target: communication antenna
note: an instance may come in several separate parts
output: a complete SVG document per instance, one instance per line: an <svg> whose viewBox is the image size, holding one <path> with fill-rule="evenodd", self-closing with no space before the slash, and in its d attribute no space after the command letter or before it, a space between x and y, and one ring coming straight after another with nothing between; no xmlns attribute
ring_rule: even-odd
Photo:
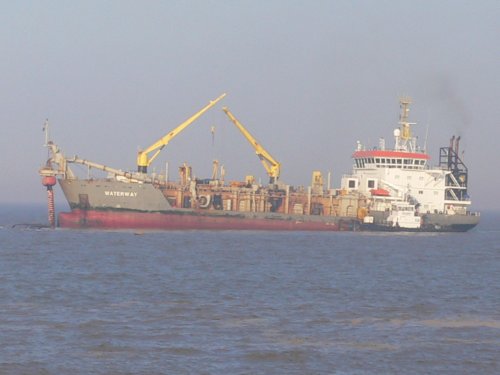
<svg viewBox="0 0 500 375"><path fill-rule="evenodd" d="M46 119L42 128L42 132L43 130L45 134L45 142L44 147L46 147L48 146L49 138L49 123L48 119Z"/></svg>

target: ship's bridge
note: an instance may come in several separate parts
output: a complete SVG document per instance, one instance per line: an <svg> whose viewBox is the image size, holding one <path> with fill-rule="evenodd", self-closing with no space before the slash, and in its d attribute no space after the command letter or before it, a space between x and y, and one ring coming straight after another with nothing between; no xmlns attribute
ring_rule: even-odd
<svg viewBox="0 0 500 375"><path fill-rule="evenodd" d="M392 168L421 170L425 168L430 157L428 154L424 153L399 151L383 150L358 150L353 155L355 162L355 167L359 169Z"/></svg>

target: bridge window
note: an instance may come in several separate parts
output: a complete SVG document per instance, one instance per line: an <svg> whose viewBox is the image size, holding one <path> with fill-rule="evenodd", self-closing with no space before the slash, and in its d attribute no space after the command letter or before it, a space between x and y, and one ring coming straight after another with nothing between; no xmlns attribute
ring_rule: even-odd
<svg viewBox="0 0 500 375"><path fill-rule="evenodd" d="M375 181L373 180L368 180L368 188L372 189L375 188Z"/></svg>

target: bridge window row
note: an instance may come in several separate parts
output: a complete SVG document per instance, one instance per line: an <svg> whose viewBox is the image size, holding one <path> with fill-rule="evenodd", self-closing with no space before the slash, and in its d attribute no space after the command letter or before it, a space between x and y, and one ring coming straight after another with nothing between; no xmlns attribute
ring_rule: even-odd
<svg viewBox="0 0 500 375"><path fill-rule="evenodd" d="M391 158L355 158L356 168L364 168L369 166L373 167L375 163L377 167L403 168L408 169L414 169L420 168L425 165L426 161L425 159L413 159Z"/></svg>

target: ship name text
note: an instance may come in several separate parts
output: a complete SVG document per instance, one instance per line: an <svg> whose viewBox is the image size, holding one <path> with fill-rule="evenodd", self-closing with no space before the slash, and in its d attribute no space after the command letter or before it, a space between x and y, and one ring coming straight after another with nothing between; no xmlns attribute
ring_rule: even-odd
<svg viewBox="0 0 500 375"><path fill-rule="evenodd" d="M115 191L104 191L104 192L106 196L123 197L137 197L137 192L133 192Z"/></svg>

